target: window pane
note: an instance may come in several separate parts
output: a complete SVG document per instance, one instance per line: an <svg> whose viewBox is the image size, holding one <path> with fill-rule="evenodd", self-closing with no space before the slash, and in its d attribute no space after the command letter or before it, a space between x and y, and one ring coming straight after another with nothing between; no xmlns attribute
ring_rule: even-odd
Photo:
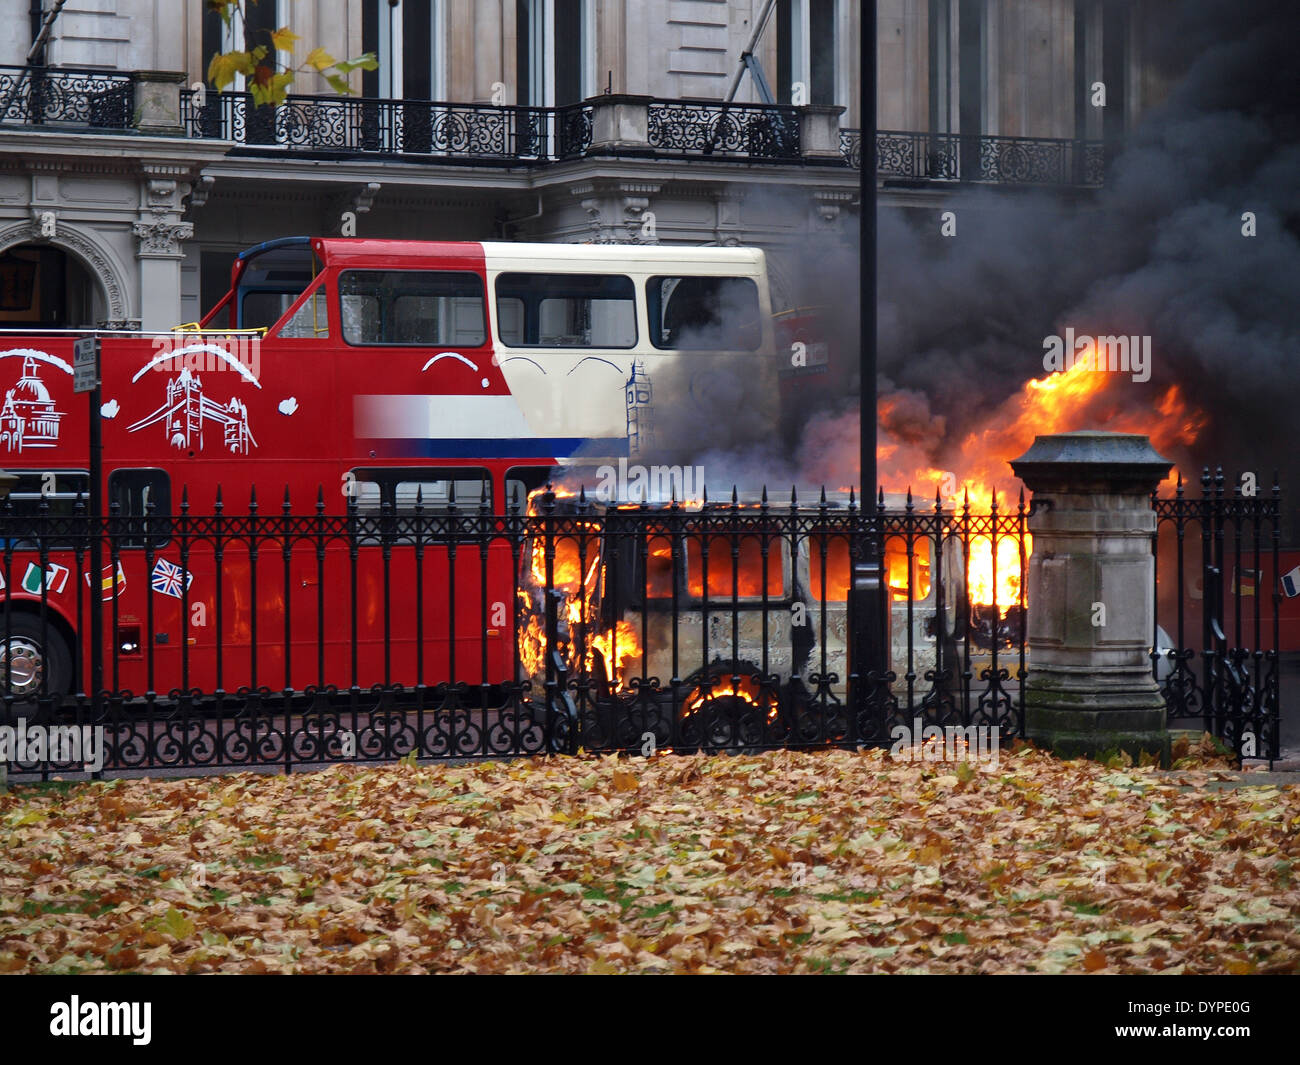
<svg viewBox="0 0 1300 1065"><path fill-rule="evenodd" d="M501 342L510 346L518 346L524 344L524 305L522 300L516 297L498 297L497 304L498 332Z"/></svg>
<svg viewBox="0 0 1300 1065"><path fill-rule="evenodd" d="M454 468L364 468L351 471L355 478L350 489L358 517L356 533L361 543L372 544L385 541L401 543L413 542L418 528L413 520L418 502L421 519L430 519L432 524L452 514L465 523L457 530L467 539L473 539L473 522L485 498L490 510L493 502L490 477L487 470L473 467ZM420 535L444 541L450 529L449 523L443 522L441 528L424 526ZM451 499L453 487L455 495L454 508Z"/></svg>
<svg viewBox="0 0 1300 1065"><path fill-rule="evenodd" d="M646 560L646 597L656 599L672 598L674 571L671 543L667 538L658 537L651 540L648 546Z"/></svg>
<svg viewBox="0 0 1300 1065"><path fill-rule="evenodd" d="M244 293L240 319L240 327L246 329L268 329L279 321L297 299L300 293L274 292L255 292Z"/></svg>
<svg viewBox="0 0 1300 1065"><path fill-rule="evenodd" d="M313 338L329 336L326 286L322 285L312 293L291 319L287 321L277 334L282 338Z"/></svg>
<svg viewBox="0 0 1300 1065"><path fill-rule="evenodd" d="M852 581L851 551L847 538L841 534L828 533L812 535L808 540L809 568L808 577L813 598L818 601L846 602ZM823 544L825 548L825 566L823 572Z"/></svg>
<svg viewBox="0 0 1300 1065"><path fill-rule="evenodd" d="M732 537L724 535L710 537L708 560L708 599L731 599L734 581L738 598L760 598L763 594L763 559L759 539L749 535L740 539L738 558L732 558ZM699 535L687 539L688 592L698 599L703 591L703 558ZM768 549L767 566L767 593L770 598L782 598L784 591L781 542L771 542Z"/></svg>
<svg viewBox="0 0 1300 1065"><path fill-rule="evenodd" d="M527 506L529 495L546 484L551 479L552 471L550 467L512 467L506 474L506 507L520 513L524 512Z"/></svg>
<svg viewBox="0 0 1300 1065"><path fill-rule="evenodd" d="M485 497L490 507L492 500L491 484L487 471L477 468L445 469L373 468L354 470L355 481L351 488L358 512L366 514L378 514L385 502L397 513L412 514L418 501L425 515L449 513L452 508L451 494L454 485L456 513L461 514L478 509Z"/></svg>
<svg viewBox="0 0 1300 1065"><path fill-rule="evenodd" d="M155 549L165 546L169 539L171 502L169 474L162 470L151 468L128 468L111 471L108 480L108 494L109 512L117 517L117 543L123 547L144 547L147 539Z"/></svg>
<svg viewBox="0 0 1300 1065"><path fill-rule="evenodd" d="M682 350L754 351L760 346L762 331L756 283L749 278L660 276L650 278L647 284L647 301L652 343L658 348Z"/></svg>
<svg viewBox="0 0 1300 1065"><path fill-rule="evenodd" d="M813 598L818 601L845 602L852 584L851 554L847 538L841 533L814 534L808 541L808 576ZM908 597L908 563L905 538L889 537L886 544L884 570L892 601L906 601ZM930 595L930 539L918 538L913 542L912 575L912 597L914 601L925 601ZM823 595L822 559L821 547L824 540L826 547L825 590Z"/></svg>
<svg viewBox="0 0 1300 1065"><path fill-rule="evenodd" d="M470 272L400 270L396 271L346 271L340 278L340 303L344 339L352 345L429 345L480 346L486 338L482 279Z"/></svg>
<svg viewBox="0 0 1300 1065"><path fill-rule="evenodd" d="M636 344L635 288L630 278L614 275L539 274L505 273L496 279L498 329L503 343L518 346L626 348Z"/></svg>

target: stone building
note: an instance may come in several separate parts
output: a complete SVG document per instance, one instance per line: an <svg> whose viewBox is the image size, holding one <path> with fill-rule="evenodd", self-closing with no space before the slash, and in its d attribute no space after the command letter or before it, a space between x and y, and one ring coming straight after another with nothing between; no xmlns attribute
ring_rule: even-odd
<svg viewBox="0 0 1300 1065"><path fill-rule="evenodd" d="M27 62L48 1L0 1L0 327L138 323L156 331L194 320L225 290L234 253L266 239L301 233L446 239L752 244L768 249L775 308L795 306L806 267L857 241L858 5L854 0L358 0L262 0L227 27L198 0L163 5L147 0L68 0L43 48ZM959 184L1058 186L1062 195L1085 195L1103 180L1105 153L1161 90L1141 60L1152 17L1146 0L879 0L879 156L883 205L931 211ZM210 56L246 41L267 43L269 29L289 23L301 39L291 64L316 45L341 58L374 51L380 67L349 76L354 95L341 98L315 73L299 74L286 106L255 109L239 82L223 94L203 85ZM771 94L747 71L731 106L723 106L758 18L771 7L754 59Z"/></svg>

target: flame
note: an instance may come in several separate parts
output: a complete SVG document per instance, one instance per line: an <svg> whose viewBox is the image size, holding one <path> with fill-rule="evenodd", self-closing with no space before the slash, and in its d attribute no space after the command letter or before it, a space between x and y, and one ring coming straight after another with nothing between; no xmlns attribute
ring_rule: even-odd
<svg viewBox="0 0 1300 1065"><path fill-rule="evenodd" d="M541 618L536 614L527 614L525 622L519 626L518 646L520 659L529 676L535 676L543 672L545 660L545 636Z"/></svg>
<svg viewBox="0 0 1300 1065"><path fill-rule="evenodd" d="M824 592L823 587L821 555L822 544L815 535L810 544L809 576L813 596L817 601L846 602L852 583L851 557L847 539L842 536L828 536L825 543L826 562ZM884 569L892 600L906 602L908 598L908 557L905 539L898 537L888 537L885 550ZM914 601L925 600L930 595L931 577L931 544L929 538L918 538L913 540L912 557L912 597Z"/></svg>
<svg viewBox="0 0 1300 1065"><path fill-rule="evenodd" d="M967 586L969 600L975 605L997 605L1003 615L1009 607L1019 604L1023 585L1019 547L1016 537L998 537L996 557L996 582L994 578L994 554L989 537L973 537L970 546ZM1032 536L1025 534L1025 559L1023 576L1027 577L1028 558L1032 550Z"/></svg>
<svg viewBox="0 0 1300 1065"><path fill-rule="evenodd" d="M1171 385L1158 395L1153 412L1125 408L1115 384L1120 374L1092 369L1092 358L1082 358L1069 370L1026 381L1019 391L1003 403L981 428L969 433L951 453L962 457L960 468L945 471L924 460L918 446L889 433L890 418L902 400L887 396L881 399L882 444L879 449L882 483L887 491L917 490L920 508L931 486L938 486L942 506L956 510L958 523L962 507L968 500L973 509L987 500L1003 513L1014 513L1019 501L1007 495L1014 482L1007 462L1028 450L1036 436L1103 425L1109 431L1146 434L1161 454L1180 454L1193 443L1209 421L1206 414L1188 403L1178 385ZM970 544L968 590L972 604L997 605L1002 612L1021 601L1022 565L1015 537L998 538L996 576L994 582L993 547L987 537L975 537ZM1032 537L1025 535L1025 568L1032 549ZM894 569L887 558L891 588L896 588ZM1171 486L1179 471L1174 468L1164 485Z"/></svg>
<svg viewBox="0 0 1300 1065"><path fill-rule="evenodd" d="M563 532L551 537L550 588L565 595L559 614L563 623L560 639L569 670L577 670L579 635L594 630L599 612L598 591L601 558L599 536L601 525L598 521L569 520ZM518 590L523 621L520 625L518 643L520 660L530 676L536 676L546 669L547 642L544 619L544 595L547 588L547 538L539 535L532 543L529 562L530 589ZM582 667L586 673L595 669L597 651L605 664L606 680L622 691L625 673L643 656L635 627L622 619L615 626L586 639ZM556 498L573 498L577 494L567 489L549 486L531 492L528 499L529 516L542 515L545 493L550 492Z"/></svg>
<svg viewBox="0 0 1300 1065"><path fill-rule="evenodd" d="M760 541L753 536L743 537L737 545L737 557L732 557L733 544L731 536L721 535L708 538L708 598L713 599L729 599L733 593L733 582L737 598L760 598L763 594L763 560ZM692 597L701 598L704 592L702 537L691 537L687 543L687 589ZM767 558L767 593L770 598L781 598L784 593L784 576L779 545L771 545Z"/></svg>
<svg viewBox="0 0 1300 1065"><path fill-rule="evenodd" d="M708 702L729 697L736 697L751 705L757 706L761 705L759 699L755 697L754 682L748 678L741 678L739 685L729 681L721 687L710 689L706 687L699 690L695 698L686 705L683 711L683 717L690 716ZM774 720L778 713L778 707L774 702L768 709L768 721Z"/></svg>
<svg viewBox="0 0 1300 1065"><path fill-rule="evenodd" d="M1036 436L1100 426L1112 431L1146 434L1160 453L1180 452L1193 443L1209 421L1206 413L1189 405L1178 385L1169 385L1154 403L1154 412L1125 409L1113 384L1123 375L1091 369L1089 362L1082 359L1069 370L1026 381L1019 391L1003 403L982 427L971 432L950 453L963 459L958 469L940 470L929 461L919 461L918 448L890 433L891 416L902 402L896 397L886 396L881 399L882 442L878 452L885 491L915 490L922 498L936 485L945 506L960 506L968 494L972 502L996 497L1000 511L1015 506L1006 493L1013 481L1006 463L1030 448Z"/></svg>
<svg viewBox="0 0 1300 1065"><path fill-rule="evenodd" d="M615 685L616 690L622 690L624 676L633 663L641 658L642 652L635 626L624 620L619 620L614 628L600 633L591 640L591 649L600 653L605 664L606 672L606 679ZM595 663L593 658L589 663L589 668ZM617 663L613 662L617 651Z"/></svg>

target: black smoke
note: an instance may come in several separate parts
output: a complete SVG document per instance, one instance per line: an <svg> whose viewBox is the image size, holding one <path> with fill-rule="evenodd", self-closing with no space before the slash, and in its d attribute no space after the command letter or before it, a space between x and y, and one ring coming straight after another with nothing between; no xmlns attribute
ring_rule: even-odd
<svg viewBox="0 0 1300 1065"><path fill-rule="evenodd" d="M1173 383L1210 418L1188 455L1175 456L1182 466L1223 465L1227 472L1254 471L1263 485L1279 470L1292 517L1300 496L1300 256L1300 5L1292 0L1165 0L1144 5L1142 45L1148 83L1168 89L1127 134L1096 193L955 188L943 202L921 209L879 208L880 384L882 394L903 393L908 438L936 468L948 468L969 432L986 423L1028 378L1043 376L1043 338L1072 326L1078 334L1150 334L1153 347L1152 380L1135 384L1126 376L1108 389L1127 412L1151 410ZM855 398L846 396L802 410L786 432L739 449L717 449L698 457L710 481L857 483ZM795 298L840 309L835 328L848 333L856 327L857 289L853 249L810 248L803 257ZM957 236L939 236L939 213L957 212ZM1073 428L1108 428L1089 410ZM1243 236L1246 212L1253 216L1256 236ZM848 345L838 356L856 363L858 352ZM799 210L796 196L773 210Z"/></svg>

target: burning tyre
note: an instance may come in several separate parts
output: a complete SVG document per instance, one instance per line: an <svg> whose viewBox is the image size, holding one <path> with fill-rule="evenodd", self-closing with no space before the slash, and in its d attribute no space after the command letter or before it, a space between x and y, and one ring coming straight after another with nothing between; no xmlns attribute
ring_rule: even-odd
<svg viewBox="0 0 1300 1065"><path fill-rule="evenodd" d="M701 750L709 754L750 754L768 746L779 745L782 741L779 697L771 685L762 683L757 670L751 665L720 662L710 666L706 674L687 681L695 686L682 702L677 721L678 743L685 751Z"/></svg>

